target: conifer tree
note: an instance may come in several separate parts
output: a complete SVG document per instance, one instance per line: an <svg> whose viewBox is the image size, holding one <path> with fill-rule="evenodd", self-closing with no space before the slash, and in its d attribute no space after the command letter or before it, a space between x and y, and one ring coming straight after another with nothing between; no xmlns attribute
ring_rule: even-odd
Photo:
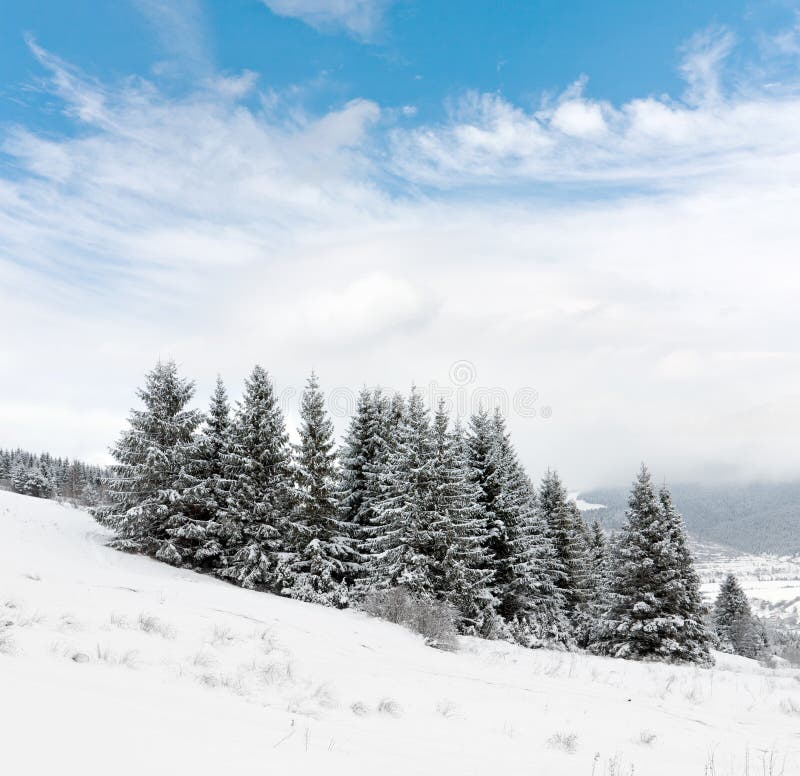
<svg viewBox="0 0 800 776"><path fill-rule="evenodd" d="M345 525L341 519L336 498L336 454L334 450L333 425L325 410L324 399L316 375L312 372L301 400L301 425L299 429L300 442L295 448L293 471L295 491L294 506L288 524L287 540L291 558L288 564L289 584L283 593L298 599L342 607L348 604L348 591L344 581L349 572L353 572L357 566L357 559Z"/></svg>
<svg viewBox="0 0 800 776"><path fill-rule="evenodd" d="M4 450L0 450L0 481L10 481L12 468L12 458L10 453Z"/></svg>
<svg viewBox="0 0 800 776"><path fill-rule="evenodd" d="M587 595L587 552L583 519L574 502L569 499L567 492L556 472L548 470L541 483L538 493L538 507L546 523L548 532L552 543L555 557L555 583L562 595L567 616L575 624L580 607L585 603Z"/></svg>
<svg viewBox="0 0 800 776"><path fill-rule="evenodd" d="M498 602L498 611L509 624L512 635L520 643L527 646L536 646L549 642L571 644L570 629L565 615L563 594L556 586L556 558L546 523L537 508L536 495L530 481L518 460L500 411L496 409L491 423L495 463L492 478L495 496L493 508L495 519L489 546L495 571L495 597Z"/></svg>
<svg viewBox="0 0 800 776"><path fill-rule="evenodd" d="M419 391L412 387L405 414L400 419L395 444L389 449L380 473L380 496L375 505L375 516L368 535L367 544L371 554L370 577L375 584L385 587L403 586L414 594L430 597L435 596L435 579L433 539L431 532L433 472L433 448L429 415Z"/></svg>
<svg viewBox="0 0 800 776"><path fill-rule="evenodd" d="M682 517L674 506L670 492L664 484L659 492L661 510L667 525L677 565L677 578L672 587L672 598L670 605L679 615L676 640L677 646L673 648L673 658L698 663L708 663L710 659L709 645L710 635L705 625L706 609L700 590L700 582L688 544L688 539Z"/></svg>
<svg viewBox="0 0 800 776"><path fill-rule="evenodd" d="M337 489L340 516L356 555L356 565L350 567L346 576L347 583L351 585L364 579L369 562L370 550L368 540L376 521L375 505L380 497L380 476L388 450L388 403L379 388L370 392L365 386L359 393L355 410L339 456L339 485Z"/></svg>
<svg viewBox="0 0 800 776"><path fill-rule="evenodd" d="M188 460L181 474L183 516L176 518L169 532L176 547L186 562L192 562L205 571L218 568L224 563L223 549L220 541L221 525L220 520L227 506L230 483L227 473L227 458L230 452L231 419L227 393L222 379L218 376L203 427L188 451Z"/></svg>
<svg viewBox="0 0 800 776"><path fill-rule="evenodd" d="M193 435L202 418L201 412L186 408L194 393L194 383L180 377L175 362L159 362L146 376L144 387L137 392L144 405L144 410L133 410L129 418L130 428L124 432L111 451L117 463L111 467L107 483L109 503L95 513L99 521L115 530L118 536L110 545L127 551L143 552L177 565L184 560L171 541L168 530L173 519L181 516L183 505L179 482L181 470L186 462Z"/></svg>
<svg viewBox="0 0 800 776"><path fill-rule="evenodd" d="M595 648L613 656L638 659L688 660L702 663L708 659L707 647L704 648L703 633L694 620L687 622L686 615L693 605L683 602L688 587L684 581L687 569L691 569L691 556L682 557L680 543L676 541L675 518L666 512L654 489L649 472L643 465L631 492L626 522L620 533L615 549L609 610L603 618L600 637Z"/></svg>
<svg viewBox="0 0 800 776"><path fill-rule="evenodd" d="M578 647L590 648L597 640L599 627L608 605L609 595L609 552L605 536L599 523L596 519L588 530L586 559L587 567L585 600L579 605L575 628Z"/></svg>
<svg viewBox="0 0 800 776"><path fill-rule="evenodd" d="M720 651L727 652L753 658L759 657L766 645L759 622L753 615L746 594L733 574L729 574L722 584L714 606L713 620Z"/></svg>
<svg viewBox="0 0 800 776"><path fill-rule="evenodd" d="M430 525L435 595L451 604L461 616L461 628L468 633L481 633L492 616L493 601L490 590L494 574L488 567L482 542L484 525L479 504L480 490L470 477L468 451L463 431L458 423L451 432L444 400L440 400L432 424L432 453L433 457Z"/></svg>
<svg viewBox="0 0 800 776"><path fill-rule="evenodd" d="M284 548L285 520L291 506L289 446L284 420L270 377L262 367L257 365L246 380L243 398L238 407L231 434L231 450L227 457L227 475L231 481L229 498L221 533L224 541L226 564L218 574L249 589L281 589L282 583L281 552Z"/></svg>

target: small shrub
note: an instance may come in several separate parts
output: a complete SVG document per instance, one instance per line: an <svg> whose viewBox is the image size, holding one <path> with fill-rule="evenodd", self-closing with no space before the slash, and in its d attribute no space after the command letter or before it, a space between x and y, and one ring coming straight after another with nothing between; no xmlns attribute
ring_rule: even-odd
<svg viewBox="0 0 800 776"><path fill-rule="evenodd" d="M204 668L213 667L218 662L215 656L200 649L192 658L192 663L195 667Z"/></svg>
<svg viewBox="0 0 800 776"><path fill-rule="evenodd" d="M44 621L45 617L41 612L36 611L31 614L19 617L16 624L20 627L29 627L40 624Z"/></svg>
<svg viewBox="0 0 800 776"><path fill-rule="evenodd" d="M364 716L369 713L369 708L362 701L357 701L352 703L350 707L351 712L357 716Z"/></svg>
<svg viewBox="0 0 800 776"><path fill-rule="evenodd" d="M639 736L639 742L644 745L649 746L653 744L658 736L654 732L647 730L641 730Z"/></svg>
<svg viewBox="0 0 800 776"><path fill-rule="evenodd" d="M574 753L577 749L578 736L572 732L558 732L549 737L546 742L548 747L560 750L570 754Z"/></svg>
<svg viewBox="0 0 800 776"><path fill-rule="evenodd" d="M238 675L228 674L223 674L220 678L220 686L237 695L242 696L247 695L248 691L247 687L242 677Z"/></svg>
<svg viewBox="0 0 800 776"><path fill-rule="evenodd" d="M0 627L0 654L10 656L16 654L16 645L13 637L9 629L4 627Z"/></svg>
<svg viewBox="0 0 800 776"><path fill-rule="evenodd" d="M138 666L138 653L134 650L130 650L118 655L114 652L106 645L97 644L96 649L97 660L112 665L119 665L134 669ZM72 659L76 662L88 662L88 660L80 660L76 658L85 653L76 653Z"/></svg>
<svg viewBox="0 0 800 776"><path fill-rule="evenodd" d="M446 700L439 701L436 706L436 712L441 716L448 719L456 716L456 707L453 702L445 699Z"/></svg>
<svg viewBox="0 0 800 776"><path fill-rule="evenodd" d="M210 643L214 646L228 646L235 641L235 636L232 630L226 626L214 625L210 639Z"/></svg>
<svg viewBox="0 0 800 776"><path fill-rule="evenodd" d="M321 684L316 687L311 695L311 699L319 706L324 709L332 709L337 707L338 703L333 692L327 684Z"/></svg>
<svg viewBox="0 0 800 776"><path fill-rule="evenodd" d="M273 632L268 629L264 629L254 634L254 638L257 639L260 649L267 654L268 654L278 649L278 642Z"/></svg>
<svg viewBox="0 0 800 776"><path fill-rule="evenodd" d="M402 712L402 706L394 700L390 698L384 698L377 704L377 709L380 713L395 717L401 716Z"/></svg>
<svg viewBox="0 0 800 776"><path fill-rule="evenodd" d="M138 620L139 629L146 633L155 633L167 639L171 639L175 637L175 631L170 625L164 622L157 617L144 613L140 613Z"/></svg>
<svg viewBox="0 0 800 776"><path fill-rule="evenodd" d="M80 630L82 626L79 620L74 615L67 613L60 616L58 626L60 630Z"/></svg>
<svg viewBox="0 0 800 776"><path fill-rule="evenodd" d="M791 697L783 698L780 703L780 707L783 712L787 714L796 715L800 714L800 703Z"/></svg>
<svg viewBox="0 0 800 776"><path fill-rule="evenodd" d="M429 600L412 594L404 587L372 591L364 598L361 608L369 614L406 627L425 637L430 646L446 649L455 649L457 645L456 634L456 614L453 607L443 602Z"/></svg>
<svg viewBox="0 0 800 776"><path fill-rule="evenodd" d="M110 626L121 629L127 629L130 627L130 623L125 615L117 613L111 613L109 620Z"/></svg>
<svg viewBox="0 0 800 776"><path fill-rule="evenodd" d="M291 663L287 661L276 660L260 666L256 670L259 677L262 682L271 686L287 684L293 680L294 674L293 668Z"/></svg>

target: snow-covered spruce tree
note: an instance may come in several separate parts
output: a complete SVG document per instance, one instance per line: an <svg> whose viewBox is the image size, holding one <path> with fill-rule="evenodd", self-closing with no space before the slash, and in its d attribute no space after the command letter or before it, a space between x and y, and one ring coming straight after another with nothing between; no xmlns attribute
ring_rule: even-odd
<svg viewBox="0 0 800 776"><path fill-rule="evenodd" d="M0 450L0 484L10 484L12 468L12 457L10 451Z"/></svg>
<svg viewBox="0 0 800 776"><path fill-rule="evenodd" d="M29 468L22 460L17 459L12 466L10 474L10 479L12 490L17 493L21 494L25 494Z"/></svg>
<svg viewBox="0 0 800 776"><path fill-rule="evenodd" d="M337 475L333 425L325 410L324 397L316 375L312 372L301 400L301 425L299 429L300 442L294 448L293 470L295 494L294 506L287 523L287 548L291 554L287 564L288 583L282 592L294 598L344 608L349 600L345 578L357 569L357 557L345 523L341 519L336 496Z"/></svg>
<svg viewBox="0 0 800 776"><path fill-rule="evenodd" d="M713 620L720 651L726 652L756 659L763 653L765 645L760 624L753 615L747 597L733 573L728 575L721 586L713 609Z"/></svg>
<svg viewBox="0 0 800 776"><path fill-rule="evenodd" d="M574 502L570 500L557 472L548 470L541 482L538 492L538 508L545 521L555 555L556 586L561 592L564 601L565 611L574 628L577 628L580 609L587 599L587 557L586 536L583 520Z"/></svg>
<svg viewBox="0 0 800 776"><path fill-rule="evenodd" d="M514 450L501 413L496 409L491 422L495 463L490 480L491 490L494 494L492 509L494 520L489 537L488 547L494 572L494 596L499 614L504 618L514 639L525 646L539 646L547 643L572 644L570 629L565 613L563 595L556 585L557 560L546 522L537 508L535 491Z"/></svg>
<svg viewBox="0 0 800 776"><path fill-rule="evenodd" d="M181 516L184 505L179 484L180 473L187 460L194 433L202 418L201 412L186 407L194 395L194 383L179 376L175 361L159 362L146 376L144 387L137 392L144 405L144 410L133 410L129 418L130 429L124 431L111 452L116 462L111 468L107 483L107 504L94 511L99 522L114 529L118 536L110 545L129 552L142 552L176 565L184 560L172 542L168 530L173 519Z"/></svg>
<svg viewBox="0 0 800 776"><path fill-rule="evenodd" d="M470 477L467 446L462 427L457 424L453 430L449 431L449 420L444 400L440 400L432 423L432 451L433 459L430 516L430 525L434 595L452 605L461 617L460 627L466 633L480 633L493 615L493 599L490 591L494 573L488 566L483 543L484 522L479 504L480 490Z"/></svg>
<svg viewBox="0 0 800 776"><path fill-rule="evenodd" d="M218 568L224 563L223 548L220 540L221 524L220 519L226 509L230 483L227 473L227 457L230 452L231 418L227 393L222 379L218 376L203 427L187 451L187 461L181 473L180 482L184 507L181 514L174 517L168 530L173 544L187 563L191 563L206 571Z"/></svg>
<svg viewBox="0 0 800 776"><path fill-rule="evenodd" d="M669 529L673 549L677 562L678 577L672 589L674 607L680 618L678 625L677 641L679 645L674 653L672 658L698 663L707 663L711 660L709 651L710 635L705 623L707 611L700 590L700 581L688 543L688 539L683 520L674 505L668 488L664 484L658 493L661 509Z"/></svg>
<svg viewBox="0 0 800 776"><path fill-rule="evenodd" d="M585 601L579 606L576 627L576 638L578 646L589 649L597 640L599 626L608 607L609 597L609 551L605 536L599 523L596 519L588 530L586 563L587 561L586 590Z"/></svg>
<svg viewBox="0 0 800 776"><path fill-rule="evenodd" d="M676 544L673 520L665 511L655 492L649 472L643 464L630 495L626 521L616 541L611 580L610 606L601 623L599 637L593 649L617 657L637 659L686 660L705 663L708 653L701 649L693 622L687 626L684 603L679 602L685 593L680 547Z"/></svg>
<svg viewBox="0 0 800 776"><path fill-rule="evenodd" d="M281 553L284 548L286 516L291 508L291 481L289 447L284 420L270 377L262 367L257 365L245 382L245 389L232 426L230 451L226 457L226 474L231 482L227 507L222 518L221 534L225 556L225 565L217 573L222 577L250 589L279 591L283 586Z"/></svg>
<svg viewBox="0 0 800 776"><path fill-rule="evenodd" d="M433 443L428 411L419 392L412 387L405 415L401 419L395 442L390 448L379 474L380 494L374 505L375 516L367 537L367 546L370 552L369 577L373 585L380 587L402 586L413 594L433 598L435 594L435 565L431 531L433 472Z"/></svg>
<svg viewBox="0 0 800 776"><path fill-rule="evenodd" d="M388 450L388 428L389 404L380 389L370 391L365 387L359 393L355 410L339 454L339 481L336 494L339 506L340 517L356 554L356 565L347 570L346 581L351 587L364 581L369 563L368 537L376 519L375 504L380 494L380 475Z"/></svg>
<svg viewBox="0 0 800 776"><path fill-rule="evenodd" d="M57 494L52 479L52 475L41 462L27 467L21 459L14 467L12 473L12 487L15 492L25 495L47 499L52 498Z"/></svg>

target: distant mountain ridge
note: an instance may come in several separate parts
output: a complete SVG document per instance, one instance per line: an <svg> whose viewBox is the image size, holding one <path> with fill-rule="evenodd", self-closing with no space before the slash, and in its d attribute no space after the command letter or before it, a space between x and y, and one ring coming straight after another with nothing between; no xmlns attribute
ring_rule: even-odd
<svg viewBox="0 0 800 776"><path fill-rule="evenodd" d="M689 532L696 540L719 543L745 552L756 553L768 552L787 555L800 553L800 480L780 483L754 483L735 485L714 485L695 483L670 484L674 502L684 518ZM585 516L589 521L597 519L609 530L614 530L621 526L624 519L629 490L628 486L580 491L579 500L604 507L586 512Z"/></svg>

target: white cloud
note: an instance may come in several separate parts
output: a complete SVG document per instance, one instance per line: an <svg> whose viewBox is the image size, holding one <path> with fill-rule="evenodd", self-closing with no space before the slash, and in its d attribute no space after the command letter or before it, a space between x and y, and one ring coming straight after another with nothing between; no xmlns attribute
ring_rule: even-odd
<svg viewBox="0 0 800 776"><path fill-rule="evenodd" d="M770 450L758 441L758 423L720 427L749 408L781 402L800 381L795 335L800 321L796 303L800 152L800 104L790 91L721 90L710 104L646 97L619 106L586 97L579 82L557 100L529 111L495 95L472 94L453 106L448 124L395 133L387 147L383 127L390 110L359 99L313 117L271 92L257 110L259 82L250 74L230 79L206 78L195 93L171 98L147 82L97 83L41 49L35 49L75 130L59 137L20 127L1 130L0 142L16 173L0 178L0 317L5 336L0 344L0 445L49 446L57 454L95 456L112 440L111 426L127 413L142 373L159 357L174 356L206 396L220 370L235 394L254 361L264 362L282 386L300 387L313 366L329 388L379 382L399 389L433 380L447 386L449 364L466 358L478 368L477 388L534 389L554 413L549 420L512 414L510 427L533 474L557 465L575 488L628 479L643 458L674 480L716 460L748 475L796 472L800 462L796 444ZM570 196L540 197L539 183L568 181ZM595 183L631 183L624 191L594 198ZM381 181L400 170L406 175L387 189ZM418 181L436 184L417 194Z"/></svg>
<svg viewBox="0 0 800 776"><path fill-rule="evenodd" d="M685 100L650 96L633 99L619 106L583 96L584 77L571 86L553 103L530 109L515 105L498 94L466 93L454 106L446 123L393 133L394 162L399 173L419 182L447 189L476 183L506 186L510 181L538 183L576 182L667 187L708 176L771 175L796 165L800 147L793 129L800 118L800 98L794 89L765 89L743 84L737 92L724 92L722 70L734 41L729 32L714 29L695 36L685 49L681 71L688 82Z"/></svg>
<svg viewBox="0 0 800 776"><path fill-rule="evenodd" d="M357 37L367 40L371 39L379 29L383 13L392 0L261 0L273 13L283 16L297 18L310 25L323 31L334 30L343 30Z"/></svg>
<svg viewBox="0 0 800 776"><path fill-rule="evenodd" d="M208 73L212 67L211 47L206 30L204 15L200 0L133 0L134 4L147 19L160 40L166 54L174 64L161 63L159 69L164 73L176 68L187 69L196 73Z"/></svg>
<svg viewBox="0 0 800 776"><path fill-rule="evenodd" d="M721 67L735 45L735 38L729 30L714 27L694 35L684 49L684 59L681 65L681 71L688 85L686 98L689 103L698 105L713 104L722 98L721 78Z"/></svg>

